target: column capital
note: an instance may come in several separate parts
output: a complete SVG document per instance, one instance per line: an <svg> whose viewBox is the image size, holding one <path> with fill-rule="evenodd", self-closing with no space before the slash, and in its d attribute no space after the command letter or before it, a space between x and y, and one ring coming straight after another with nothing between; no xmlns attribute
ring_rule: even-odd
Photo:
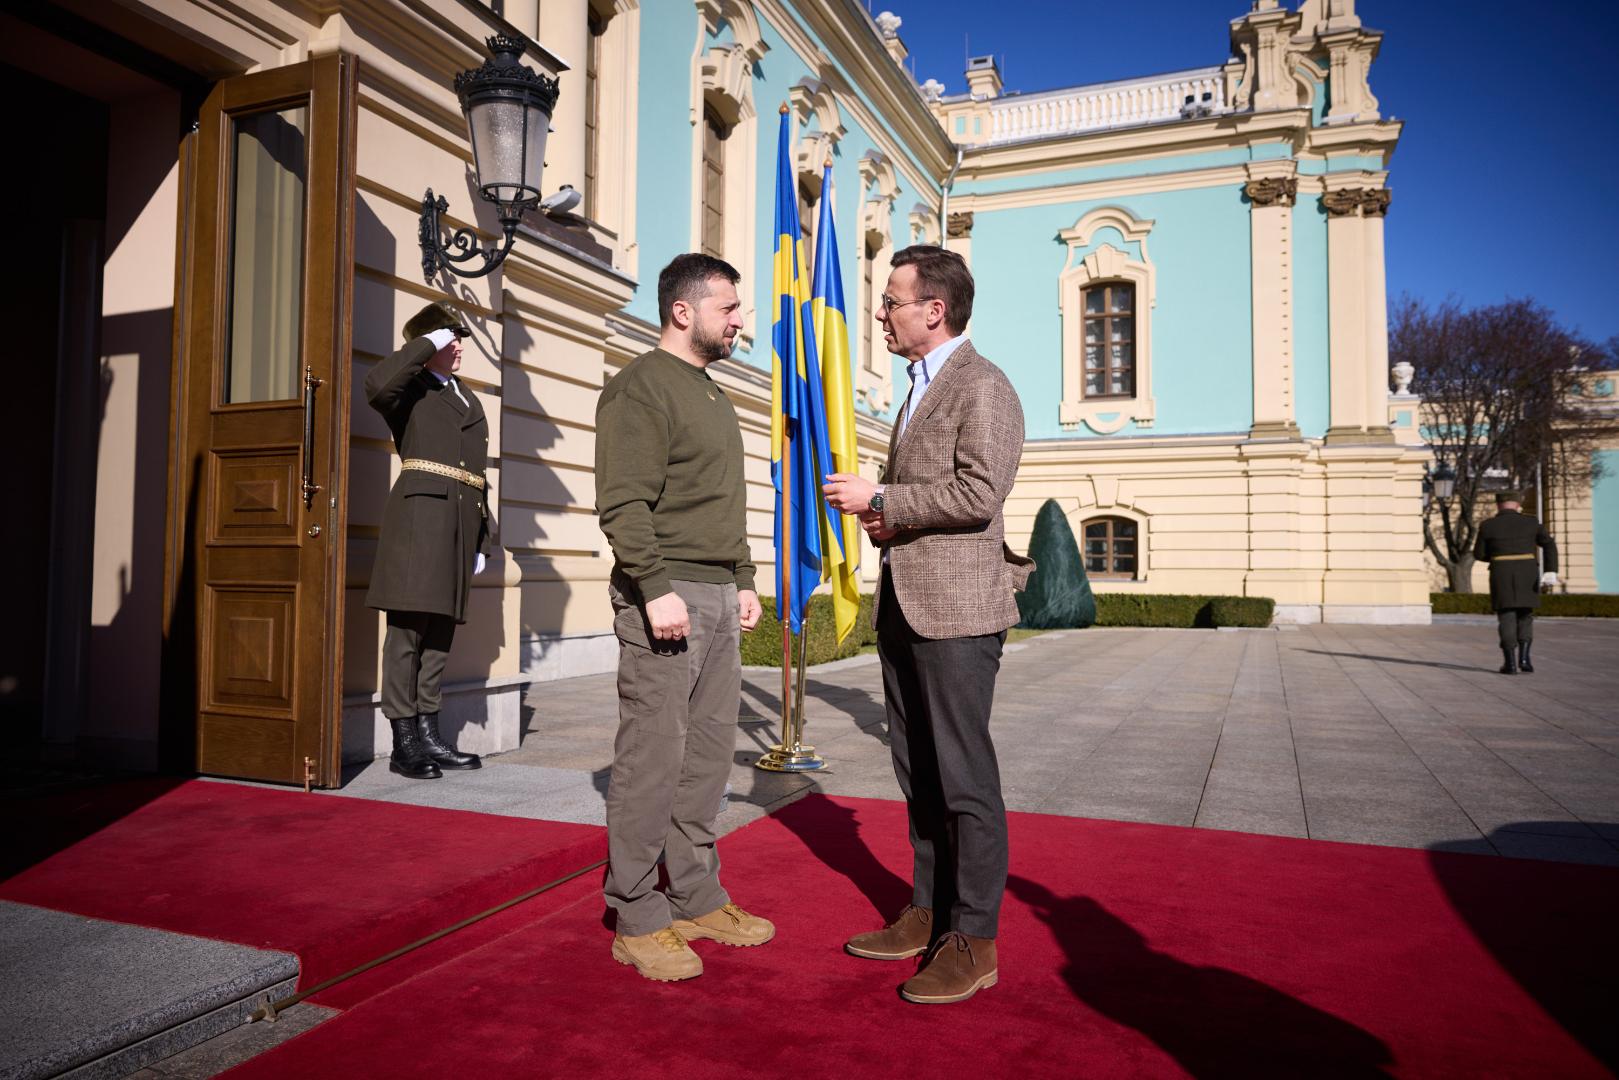
<svg viewBox="0 0 1619 1080"><path fill-rule="evenodd" d="M1244 194L1255 207L1290 206L1295 204L1298 187L1297 178L1268 177L1246 181L1243 190Z"/></svg>
<svg viewBox="0 0 1619 1080"><path fill-rule="evenodd" d="M947 225L947 234L949 238L963 238L971 235L975 214L971 211L949 214Z"/></svg>
<svg viewBox="0 0 1619 1080"><path fill-rule="evenodd" d="M1391 193L1386 187L1376 189L1367 189L1362 192L1360 206L1365 217L1371 218L1375 217L1381 218L1386 216L1391 200Z"/></svg>
<svg viewBox="0 0 1619 1080"><path fill-rule="evenodd" d="M1355 216L1361 207L1363 199L1363 189L1355 187L1327 191L1322 195L1321 203L1329 218L1339 218Z"/></svg>

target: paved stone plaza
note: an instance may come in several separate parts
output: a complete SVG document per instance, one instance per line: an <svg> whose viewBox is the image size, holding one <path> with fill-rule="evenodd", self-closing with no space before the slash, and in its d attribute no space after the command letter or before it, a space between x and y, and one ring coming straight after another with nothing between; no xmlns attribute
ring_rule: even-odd
<svg viewBox="0 0 1619 1080"><path fill-rule="evenodd" d="M1619 625L1598 620L1541 620L1533 675L1500 676L1493 619L1463 619L1425 627L1315 626L1259 630L1203 631L1101 629L1047 633L1009 646L998 686L993 727L1009 809L1223 829L1320 839L1619 864ZM483 771L430 783L404 781L374 763L351 780L343 794L599 824L617 717L614 678L604 675L535 685L528 694L523 748L490 760ZM810 669L806 738L829 763L816 775L774 775L751 767L778 735L779 673L748 669L730 807L720 821L728 832L809 789L850 796L899 798L887 751L880 671L874 655Z"/></svg>

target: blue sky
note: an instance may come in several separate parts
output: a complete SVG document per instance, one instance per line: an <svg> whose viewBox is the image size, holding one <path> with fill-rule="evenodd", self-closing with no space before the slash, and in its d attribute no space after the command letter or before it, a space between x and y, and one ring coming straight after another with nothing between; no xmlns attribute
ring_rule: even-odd
<svg viewBox="0 0 1619 1080"><path fill-rule="evenodd" d="M1384 114L1407 122L1389 171L1394 200L1386 226L1390 296L1404 291L1435 302L1452 295L1470 306L1528 295L1549 306L1569 328L1601 341L1619 333L1619 87L1611 76L1619 49L1619 3L1547 0L1531 5L1493 0L1361 0L1356 9L1364 24L1386 33L1369 81ZM1008 88L1026 92L1216 64L1229 56L1228 20L1248 11L1248 0L1023 0L1004 9L1009 17L987 18L978 0L871 0L873 12L890 9L905 20L900 33L915 60L917 79L937 78L952 93L963 91L966 50L1000 57Z"/></svg>

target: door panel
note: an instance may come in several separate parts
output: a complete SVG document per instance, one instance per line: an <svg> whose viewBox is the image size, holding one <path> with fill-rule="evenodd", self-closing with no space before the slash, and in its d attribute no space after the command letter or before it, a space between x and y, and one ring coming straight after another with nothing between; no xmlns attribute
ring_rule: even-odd
<svg viewBox="0 0 1619 1080"><path fill-rule="evenodd" d="M189 680L191 691L168 699L189 701L195 714L195 768L203 773L331 786L339 781L344 500L336 485L346 467L352 266L354 59L340 54L281 69L226 80L216 86L201 110L194 139L182 304L174 507L184 519L169 556L176 603L168 644L187 655L171 657L165 677Z"/></svg>

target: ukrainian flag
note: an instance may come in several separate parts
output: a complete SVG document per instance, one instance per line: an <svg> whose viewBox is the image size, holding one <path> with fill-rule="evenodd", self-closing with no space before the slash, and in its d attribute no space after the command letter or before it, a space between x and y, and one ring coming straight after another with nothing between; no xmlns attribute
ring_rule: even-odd
<svg viewBox="0 0 1619 1080"><path fill-rule="evenodd" d="M778 614L788 619L791 631L800 632L810 596L822 579L822 555L829 552L841 559L839 530L821 491L825 476L833 471L807 276L804 265L795 178L792 164L790 115L782 106L779 138L775 220L776 232L773 278L776 309L773 327L771 452L773 480L777 494L774 537L777 570ZM788 489L789 519L784 531L781 492ZM784 566L788 580L784 591L781 582Z"/></svg>
<svg viewBox="0 0 1619 1080"><path fill-rule="evenodd" d="M852 475L859 472L848 331L834 220L830 161L825 167L817 230L812 289L813 321L819 345L830 451L835 471ZM838 642L842 642L855 627L859 612L860 525L854 516L840 514L828 523L829 530L839 530L840 536L823 539L823 549L828 555L822 565L822 581L833 580L833 602Z"/></svg>

